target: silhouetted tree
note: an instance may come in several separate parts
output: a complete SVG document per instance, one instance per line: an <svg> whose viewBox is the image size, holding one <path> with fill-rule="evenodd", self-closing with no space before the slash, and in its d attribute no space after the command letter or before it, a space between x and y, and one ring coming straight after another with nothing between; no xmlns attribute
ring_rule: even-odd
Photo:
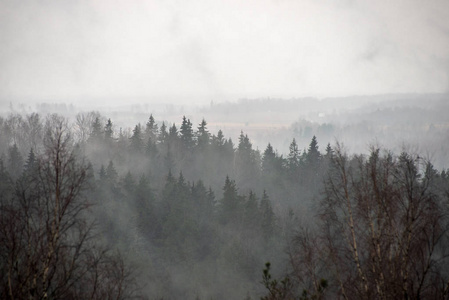
<svg viewBox="0 0 449 300"><path fill-rule="evenodd" d="M192 149L195 144L195 142L193 138L193 133L192 124L189 119L188 119L184 116L183 115L182 125L181 123L180 132L180 137L182 144L183 145L185 149Z"/></svg>
<svg viewBox="0 0 449 300"><path fill-rule="evenodd" d="M245 186L247 185L251 186L251 184L258 178L260 167L260 154L254 150L253 151L252 145L247 135L245 135L241 132L235 158L236 164L237 177L240 183Z"/></svg>
<svg viewBox="0 0 449 300"><path fill-rule="evenodd" d="M148 121L146 124L145 132L145 136L148 138L150 138L155 141L158 135L158 126L155 122L155 120L152 114L151 113Z"/></svg>
<svg viewBox="0 0 449 300"><path fill-rule="evenodd" d="M134 193L136 186L134 178L130 171L128 171L125 176L122 180L122 186L124 190L129 194L127 195L131 195Z"/></svg>
<svg viewBox="0 0 449 300"><path fill-rule="evenodd" d="M115 185L116 182L118 178L118 174L115 168L112 160L110 160L106 169L106 176L110 183L114 185Z"/></svg>
<svg viewBox="0 0 449 300"><path fill-rule="evenodd" d="M178 140L178 131L176 126L174 122L173 125L170 127L168 135L169 142L174 143Z"/></svg>
<svg viewBox="0 0 449 300"><path fill-rule="evenodd" d="M297 175L298 177L298 173L300 166L300 158L301 158L299 149L295 139L293 137L293 139L289 147L289 153L287 157L287 164L289 175L293 180Z"/></svg>
<svg viewBox="0 0 449 300"><path fill-rule="evenodd" d="M24 169L25 171L29 171L34 170L37 164L36 157L33 148L31 148L26 162L25 163Z"/></svg>
<svg viewBox="0 0 449 300"><path fill-rule="evenodd" d="M158 138L159 142L163 144L166 143L168 136L167 130L166 127L165 122L162 122L161 128L160 131Z"/></svg>
<svg viewBox="0 0 449 300"><path fill-rule="evenodd" d="M443 266L448 263L446 246L448 225L448 208L441 192L434 188L433 184L437 178L432 166L418 157L404 152L397 157L388 152L381 155L381 150L373 147L369 157L359 156L349 157L338 144L333 156L328 179L325 186L325 196L321 205L321 234L317 238L308 238L315 246L312 252L321 255L313 261L303 256L310 252L303 250L309 247L310 243L295 253L303 266L305 262L326 265L315 269L318 273L312 276L309 272L309 278L320 278L324 269L326 274L333 274L329 283L336 294L348 299L445 299L448 295L448 275Z"/></svg>
<svg viewBox="0 0 449 300"><path fill-rule="evenodd" d="M209 145L210 137L210 135L207 129L207 123L203 117L201 124L200 122L197 133L198 148L203 149Z"/></svg>
<svg viewBox="0 0 449 300"><path fill-rule="evenodd" d="M248 196L244 204L244 221L245 229L251 233L252 235L257 234L257 231L260 219L259 215L258 206L258 201L256 195L253 191L250 191Z"/></svg>
<svg viewBox="0 0 449 300"><path fill-rule="evenodd" d="M238 194L236 184L234 180L230 180L228 175L226 177L225 184L223 188L223 197L220 201L220 213L221 221L224 225L229 222L235 222L239 221L239 212L241 208L241 198Z"/></svg>
<svg viewBox="0 0 449 300"><path fill-rule="evenodd" d="M103 132L102 127L99 116L96 116L93 122L92 121L91 131L88 139L95 143L101 142L103 139Z"/></svg>
<svg viewBox="0 0 449 300"><path fill-rule="evenodd" d="M104 129L104 134L105 140L108 144L109 143L112 141L113 137L113 125L111 119L108 119Z"/></svg>
<svg viewBox="0 0 449 300"><path fill-rule="evenodd" d="M141 126L139 123L138 126L137 124L133 130L133 133L130 139L131 143L130 144L130 148L131 152L135 154L138 153L142 153L143 148L144 150L144 144L141 130Z"/></svg>
<svg viewBox="0 0 449 300"><path fill-rule="evenodd" d="M306 162L309 168L310 167L314 167L318 166L319 160L320 162L321 155L318 149L318 143L316 137L317 136L313 136L308 148Z"/></svg>
<svg viewBox="0 0 449 300"><path fill-rule="evenodd" d="M16 182L15 192L10 197L1 199L0 230L0 274L0 297L14 299L103 299L108 297L125 298L132 296L132 281L131 274L120 258L110 255L94 238L93 225L87 218L89 203L83 196L88 173L87 167L73 153L72 140L65 120L52 114L47 120L44 141L44 152L37 160L38 171L23 177ZM4 189L0 194L4 194Z"/></svg>

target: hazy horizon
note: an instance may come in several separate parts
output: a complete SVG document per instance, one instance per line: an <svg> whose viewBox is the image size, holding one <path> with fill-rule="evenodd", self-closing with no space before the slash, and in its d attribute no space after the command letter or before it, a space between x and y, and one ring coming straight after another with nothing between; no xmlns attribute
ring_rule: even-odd
<svg viewBox="0 0 449 300"><path fill-rule="evenodd" d="M445 93L449 91L449 3L445 1L398 1L393 4L383 1L370 2L354 1L225 1L109 1L1 1L0 6L1 15L0 38L3 47L0 53L0 100L9 101L46 99L50 102L67 102L67 98L82 103L93 99L104 105L100 99L140 98L146 98L150 104L177 98L184 104L203 104L212 101L231 101L235 99L267 97L281 98L312 97L333 97L398 93Z"/></svg>

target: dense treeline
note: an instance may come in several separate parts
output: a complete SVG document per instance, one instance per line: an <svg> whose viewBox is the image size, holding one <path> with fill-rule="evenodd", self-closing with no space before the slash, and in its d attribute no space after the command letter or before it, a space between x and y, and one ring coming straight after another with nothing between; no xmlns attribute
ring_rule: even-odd
<svg viewBox="0 0 449 300"><path fill-rule="evenodd" d="M266 261L272 261L276 275L289 274L283 283L272 281L267 267L263 281L271 298L290 297L398 298L447 297L447 278L442 263L447 263L444 251L447 237L447 192L449 177L445 171L439 172L420 158L404 152L398 158L392 154L379 155L379 149L373 149L371 157L358 156L348 157L338 144L334 150L329 143L322 152L315 137L303 151L293 138L286 156L281 155L269 144L262 152L253 148L249 137L242 132L235 143L220 130L215 134L209 133L205 119L197 126L184 116L179 125L156 121L151 114L145 124L136 124L130 131L115 127L113 121L95 112L80 114L70 123L56 115L43 117L35 113L25 116L14 114L0 120L2 224L7 224L18 215L25 213L17 225L46 233L39 241L14 234L22 229L5 227L1 234L10 243L43 243L47 246L32 255L49 257L33 274L48 284L40 284L39 296L61 290L45 274L52 256L65 260L74 255L87 270L76 273L64 282L70 282L71 297L84 298L85 294L75 294L82 282L92 282L92 274L102 274L99 283L105 293L117 282L123 282L123 290L133 296L135 285L122 260L105 252L101 258L123 271L121 277L105 263L82 263L94 254L87 250L81 256L66 249L65 242L80 245L79 249L105 247L118 250L131 262L140 266L136 279L149 298L239 298L262 295L261 270ZM68 193L75 209L82 208L82 213L64 217L76 221L80 229L74 233L75 226L56 239L61 250L59 256L54 254L55 221L48 209L62 193ZM23 263L30 252L14 252L6 245L2 250L2 295L12 298L10 283L22 286L23 275L14 265ZM36 221L25 212L37 205L33 200L43 198L47 208L46 229L33 229ZM63 150L66 170L61 180L65 185L58 185L59 166L51 149ZM54 261L54 274L66 274L64 265ZM35 176L28 175L33 161L39 161ZM22 295L35 293L36 287L28 284ZM62 145L56 137L64 138L66 133L68 142ZM96 296L97 286L87 284ZM117 298L129 296L120 290ZM94 219L98 226L89 228ZM90 238L100 232L101 238Z"/></svg>
<svg viewBox="0 0 449 300"><path fill-rule="evenodd" d="M0 298L5 299L116 299L138 297L137 287L131 271L122 258L100 241L95 230L93 219L89 214L88 208L91 203L87 189L91 177L90 168L76 152L65 120L57 115L47 117L45 125L38 123L41 127L41 139L35 139L35 147L30 148L28 158L24 160L16 144L9 147L7 158L0 158L0 270ZM2 138L7 133L2 127ZM16 134L24 133L18 130L11 133Z"/></svg>

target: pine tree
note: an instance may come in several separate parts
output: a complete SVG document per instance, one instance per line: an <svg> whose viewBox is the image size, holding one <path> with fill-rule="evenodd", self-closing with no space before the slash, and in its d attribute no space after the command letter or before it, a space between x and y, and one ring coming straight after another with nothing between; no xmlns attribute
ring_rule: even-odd
<svg viewBox="0 0 449 300"><path fill-rule="evenodd" d="M187 184L183 175L182 171L181 170L178 178L178 186L184 188L188 185Z"/></svg>
<svg viewBox="0 0 449 300"><path fill-rule="evenodd" d="M152 114L151 113L148 121L146 124L145 135L150 138L154 140L156 139L158 132L158 126L155 122L154 118Z"/></svg>
<svg viewBox="0 0 449 300"><path fill-rule="evenodd" d="M249 155L252 150L252 145L248 137L248 135L244 135L242 130L241 133L239 137L239 142L237 151L243 154L247 154Z"/></svg>
<svg viewBox="0 0 449 300"><path fill-rule="evenodd" d="M133 131L133 134L130 139L131 141L130 145L130 149L132 153L141 153L144 148L143 138L142 136L141 129L141 125L139 124L137 125L136 125Z"/></svg>
<svg viewBox="0 0 449 300"><path fill-rule="evenodd" d="M210 135L208 131L207 130L207 124L204 118L203 118L201 123L199 125L197 134L198 146L200 148L204 148L209 145L210 137Z"/></svg>
<svg viewBox="0 0 449 300"><path fill-rule="evenodd" d="M251 232L255 232L257 228L257 224L259 220L258 205L258 201L255 193L251 190L250 191L248 197L246 200L244 209L245 223L246 229L250 231Z"/></svg>
<svg viewBox="0 0 449 300"><path fill-rule="evenodd" d="M33 170L34 169L35 169L37 163L33 148L31 148L26 162L25 163L24 170L28 172Z"/></svg>
<svg viewBox="0 0 449 300"><path fill-rule="evenodd" d="M194 202L196 209L196 217L201 220L201 223L206 223L210 221L214 218L215 200L215 196L211 188L207 189L206 188L201 180L197 180L196 184L192 184L191 190L192 198Z"/></svg>
<svg viewBox="0 0 449 300"><path fill-rule="evenodd" d="M237 192L237 189L235 181L229 179L229 176L226 176L225 183L223 190L223 197L220 202L221 222L225 224L229 222L235 221L239 221L238 214L241 204L241 200Z"/></svg>
<svg viewBox="0 0 449 300"><path fill-rule="evenodd" d="M92 129L89 137L89 141L96 143L101 142L102 140L103 135L101 121L100 123L100 119L97 115L92 123Z"/></svg>
<svg viewBox="0 0 449 300"><path fill-rule="evenodd" d="M234 153L234 144L231 138L230 137L227 141L226 139L223 145L223 151L226 157L233 157ZM231 158L230 160L232 160Z"/></svg>
<svg viewBox="0 0 449 300"><path fill-rule="evenodd" d="M167 142L168 135L167 130L167 126L166 128L165 122L162 122L161 129L158 138L159 142L163 144Z"/></svg>
<svg viewBox="0 0 449 300"><path fill-rule="evenodd" d="M130 171L129 170L123 179L122 184L124 190L130 195L135 191L135 187L136 187L134 178Z"/></svg>
<svg viewBox="0 0 449 300"><path fill-rule="evenodd" d="M117 143L117 152L119 156L119 161L123 159L122 155L128 151L129 151L129 134L121 129L120 127Z"/></svg>
<svg viewBox="0 0 449 300"><path fill-rule="evenodd" d="M108 119L104 129L104 134L106 142L111 142L113 138L113 125L111 119Z"/></svg>
<svg viewBox="0 0 449 300"><path fill-rule="evenodd" d="M151 201L151 204L154 200L154 197L153 192L150 187L150 183L149 180L145 174L141 174L141 175L137 184L135 188L136 203L138 211L140 210L144 211L148 208L147 206Z"/></svg>
<svg viewBox="0 0 449 300"><path fill-rule="evenodd" d="M318 143L316 137L317 136L313 136L308 148L307 155L307 164L310 166L317 166L321 157L321 155L318 149Z"/></svg>
<svg viewBox="0 0 449 300"><path fill-rule="evenodd" d="M172 142L172 143L177 141L178 139L178 131L176 126L174 122L173 124L170 128L169 130L168 137L169 141Z"/></svg>
<svg viewBox="0 0 449 300"><path fill-rule="evenodd" d="M192 149L195 143L193 139L193 133L192 124L190 121L190 119L186 119L185 115L184 117L183 115L183 120L180 129L180 138L185 149Z"/></svg>
<svg viewBox="0 0 449 300"><path fill-rule="evenodd" d="M328 143L325 151L326 151L325 157L327 158L325 159L332 159L334 152L330 144L331 143Z"/></svg>
<svg viewBox="0 0 449 300"><path fill-rule="evenodd" d="M112 161L113 160L110 160L108 165L106 169L106 176L109 181L113 184L115 184L118 176L118 174L116 170Z"/></svg>
<svg viewBox="0 0 449 300"><path fill-rule="evenodd" d="M98 174L99 174L99 180L101 181L105 181L107 178L106 170L103 164L102 163L100 170Z"/></svg>
<svg viewBox="0 0 449 300"><path fill-rule="evenodd" d="M287 157L287 164L291 174L295 174L297 171L300 165L300 151L296 142L295 138L294 137L289 147L289 153Z"/></svg>
<svg viewBox="0 0 449 300"><path fill-rule="evenodd" d="M244 135L242 131L239 138L239 142L236 153L235 162L237 178L240 184L244 187L250 187L254 185L258 181L258 177L260 174L260 152L252 149L252 145L247 135Z"/></svg>
<svg viewBox="0 0 449 300"><path fill-rule="evenodd" d="M213 142L216 147L219 148L223 147L226 141L224 138L224 136L222 130L219 130L216 137L214 139L213 137Z"/></svg>
<svg viewBox="0 0 449 300"><path fill-rule="evenodd" d="M270 173L274 171L275 170L276 160L276 155L270 143L267 146L266 150L264 152L262 163L262 170L266 173Z"/></svg>

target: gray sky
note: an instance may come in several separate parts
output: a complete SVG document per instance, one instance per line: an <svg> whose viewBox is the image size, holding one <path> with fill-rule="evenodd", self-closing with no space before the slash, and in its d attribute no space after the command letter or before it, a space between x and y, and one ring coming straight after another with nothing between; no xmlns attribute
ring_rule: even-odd
<svg viewBox="0 0 449 300"><path fill-rule="evenodd" d="M277 0L213 1L209 0L151 1L114 0L92 1L32 1L0 0L0 99L27 98L61 100L89 97L147 97L154 99L167 96L187 99L193 95L206 100L247 97L341 96L359 94L449 92L449 0L372 1L340 0Z"/></svg>

